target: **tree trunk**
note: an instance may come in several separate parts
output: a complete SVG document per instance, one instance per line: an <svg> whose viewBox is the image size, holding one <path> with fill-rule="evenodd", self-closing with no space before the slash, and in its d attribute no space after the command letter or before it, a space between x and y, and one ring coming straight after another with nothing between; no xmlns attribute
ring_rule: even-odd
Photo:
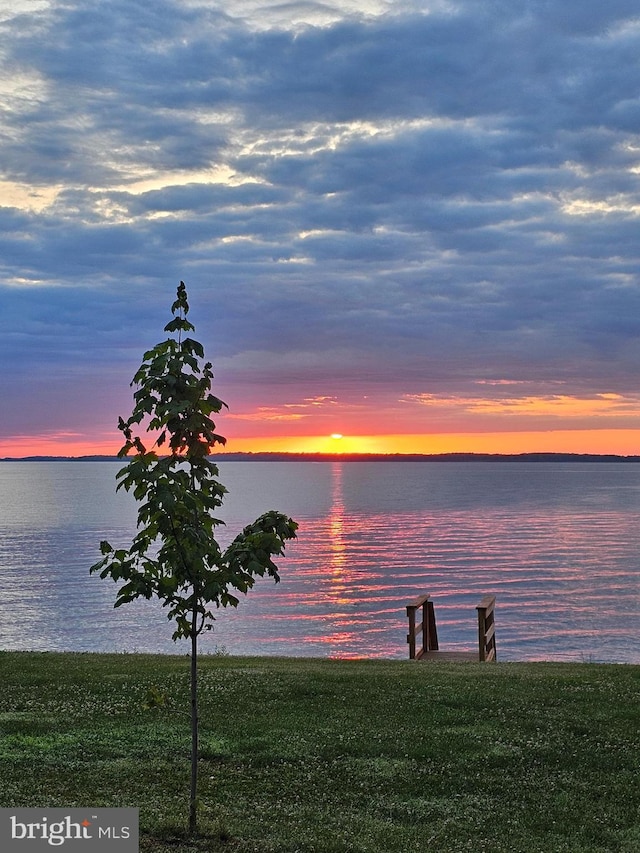
<svg viewBox="0 0 640 853"><path fill-rule="evenodd" d="M193 835L197 834L197 787L198 765L198 715L197 692L197 641L196 622L197 614L195 609L193 613L191 644L191 777L189 819L189 833Z"/></svg>

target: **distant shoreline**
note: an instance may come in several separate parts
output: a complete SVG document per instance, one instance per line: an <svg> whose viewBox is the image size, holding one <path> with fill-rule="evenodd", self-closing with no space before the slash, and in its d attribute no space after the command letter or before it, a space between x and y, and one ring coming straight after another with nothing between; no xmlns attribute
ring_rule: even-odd
<svg viewBox="0 0 640 853"><path fill-rule="evenodd" d="M323 453L279 452L231 452L227 453L212 454L209 458L216 462L232 461L263 462L357 462L361 461L392 462L532 462L540 463L561 462L616 463L640 463L640 455L627 456L612 454L559 453L547 452L532 452L515 454L462 453L417 454L348 453L340 454ZM110 462L119 461L126 465L124 460L114 455L55 456L36 455L23 457L8 457L0 458L0 462Z"/></svg>

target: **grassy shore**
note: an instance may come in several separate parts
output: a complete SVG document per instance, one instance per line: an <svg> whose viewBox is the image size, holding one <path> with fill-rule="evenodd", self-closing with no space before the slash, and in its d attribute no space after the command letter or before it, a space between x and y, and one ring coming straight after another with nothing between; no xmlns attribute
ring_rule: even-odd
<svg viewBox="0 0 640 853"><path fill-rule="evenodd" d="M202 837L194 842L182 836L187 814L189 762L188 660L178 656L10 653L0 653L0 806L139 806L142 851L185 853L190 850L328 853L406 853L410 851L514 853L629 853L640 850L640 667L585 664L465 664L216 657L204 658L201 667L202 758L200 764ZM148 707L153 697L166 699L162 707Z"/></svg>

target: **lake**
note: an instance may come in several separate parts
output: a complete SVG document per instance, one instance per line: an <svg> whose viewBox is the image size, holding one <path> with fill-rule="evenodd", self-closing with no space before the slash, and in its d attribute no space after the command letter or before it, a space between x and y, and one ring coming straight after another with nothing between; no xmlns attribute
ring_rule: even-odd
<svg viewBox="0 0 640 853"><path fill-rule="evenodd" d="M281 584L262 578L236 609L219 610L214 631L202 637L202 653L408 658L406 604L424 591L434 597L441 649L476 647L476 604L484 593L496 594L497 657L502 660L584 660L640 663L640 465L633 463L473 461L226 462L220 463L220 478L230 491L219 516L227 523L219 537L226 545L243 526L268 509L282 510L300 522L299 538L288 545L286 557L280 560ZM157 602L141 602L114 609L115 583L88 574L89 566L99 559L99 541L107 538L115 547L126 547L135 533L136 506L130 495L115 492L115 476L121 462L0 462L0 648L11 649L187 653L187 644L171 642L172 628Z"/></svg>

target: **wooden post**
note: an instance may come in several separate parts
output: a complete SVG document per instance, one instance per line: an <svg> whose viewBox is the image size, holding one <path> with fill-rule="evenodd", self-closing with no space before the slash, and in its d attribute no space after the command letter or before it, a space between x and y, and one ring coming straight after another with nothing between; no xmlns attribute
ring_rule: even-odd
<svg viewBox="0 0 640 853"><path fill-rule="evenodd" d="M478 628L479 662L495 661L497 658L496 653L495 630L495 596L488 595L483 597L480 603L476 608L478 613Z"/></svg>
<svg viewBox="0 0 640 853"><path fill-rule="evenodd" d="M437 637L435 634L435 618L433 615L433 606L429 599L429 595L422 595L406 606L407 615L409 620L409 632L407 636L407 642L409 645L409 656L412 660L421 658L430 647L430 638L429 620L433 620L433 633L436 643L435 648L437 648ZM416 638L420 631L422 631L422 637L418 650L416 647ZM416 624L416 611L421 610L422 619L419 624Z"/></svg>
<svg viewBox="0 0 640 853"><path fill-rule="evenodd" d="M415 616L416 608L411 605L407 605L407 613L409 620L409 632L407 636L407 641L409 644L409 659L414 660L416 656L416 647L415 624Z"/></svg>
<svg viewBox="0 0 640 853"><path fill-rule="evenodd" d="M429 606L431 603L428 599L423 602L421 611L422 617L422 624L421 649L419 657L421 657L429 650L427 625L428 621Z"/></svg>
<svg viewBox="0 0 640 853"><path fill-rule="evenodd" d="M425 603L426 611L423 632L423 637L426 648L429 651L435 651L439 650L436 621L433 602L430 600Z"/></svg>

